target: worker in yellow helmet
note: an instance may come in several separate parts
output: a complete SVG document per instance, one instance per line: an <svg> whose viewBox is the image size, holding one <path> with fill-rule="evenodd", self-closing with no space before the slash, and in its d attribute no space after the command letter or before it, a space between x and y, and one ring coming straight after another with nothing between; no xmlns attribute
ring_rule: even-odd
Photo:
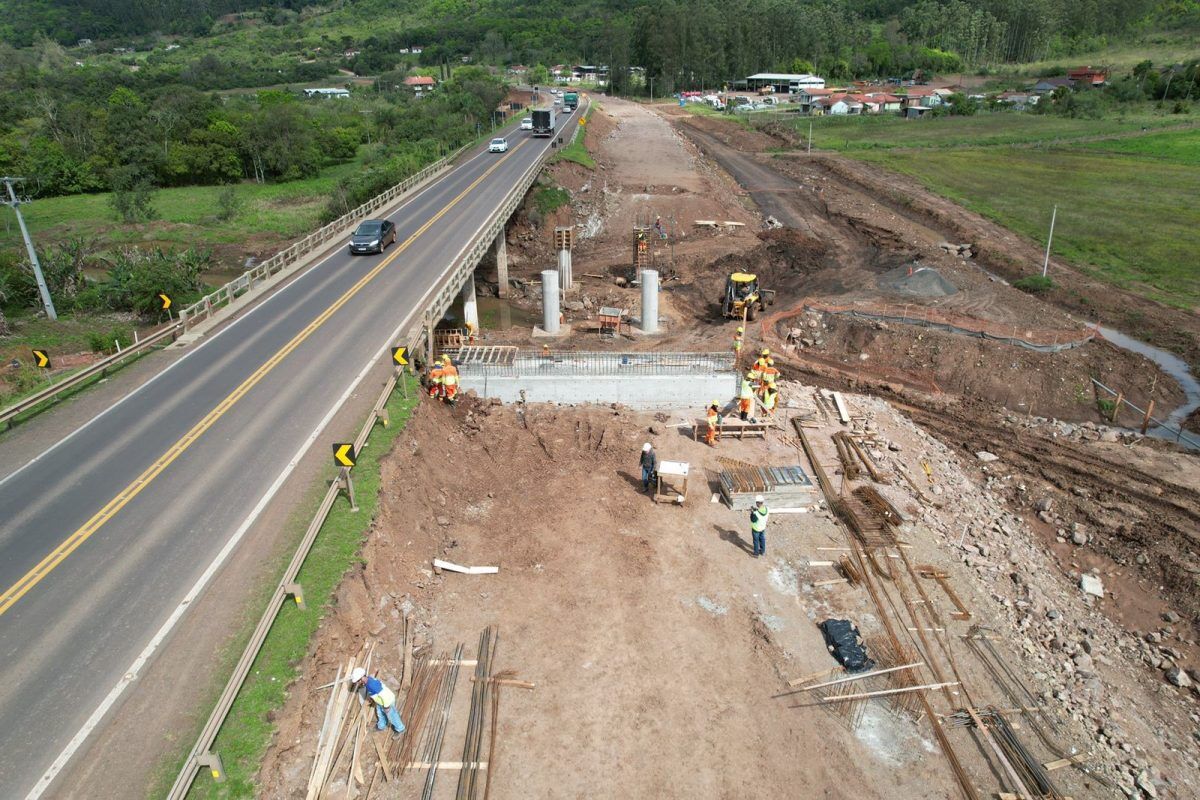
<svg viewBox="0 0 1200 800"><path fill-rule="evenodd" d="M707 409L706 414L706 420L708 427L706 435L706 443L710 446L715 447L715 442L719 434L718 428L720 423L720 408L719 401L713 400Z"/></svg>
<svg viewBox="0 0 1200 800"><path fill-rule="evenodd" d="M768 414L773 415L777 406L779 393L773 384L765 387L762 400L764 408Z"/></svg>
<svg viewBox="0 0 1200 800"><path fill-rule="evenodd" d="M459 374L450 357L446 354L442 359L443 365L442 369L443 373L442 377L444 397L445 401L452 405L456 403L459 386Z"/></svg>
<svg viewBox="0 0 1200 800"><path fill-rule="evenodd" d="M774 390L776 381L780 377L780 372L774 365L773 358L767 357L766 362L760 373L761 378L760 389L760 394L765 397L765 394L768 389Z"/></svg>
<svg viewBox="0 0 1200 800"><path fill-rule="evenodd" d="M742 380L739 396L739 414L742 421L748 420L751 409L752 411L754 396L754 386L751 379L751 373L747 373L746 378Z"/></svg>
<svg viewBox="0 0 1200 800"><path fill-rule="evenodd" d="M733 340L733 351L735 356L735 360L740 358L740 354L742 350L744 342L744 327L739 326L736 330Z"/></svg>

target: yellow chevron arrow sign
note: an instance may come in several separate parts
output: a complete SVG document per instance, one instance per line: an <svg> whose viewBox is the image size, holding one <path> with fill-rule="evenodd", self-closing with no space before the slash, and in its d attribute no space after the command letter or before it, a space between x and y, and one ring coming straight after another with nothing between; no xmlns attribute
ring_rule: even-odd
<svg viewBox="0 0 1200 800"><path fill-rule="evenodd" d="M409 362L406 357L407 347L402 346L392 347L392 357L395 364L401 366L407 366Z"/></svg>
<svg viewBox="0 0 1200 800"><path fill-rule="evenodd" d="M166 310L170 308L172 304L172 299L167 295L159 292L158 297L162 303L161 309Z"/></svg>
<svg viewBox="0 0 1200 800"><path fill-rule="evenodd" d="M353 467L356 463L356 455L354 443L334 443L333 450L335 464L340 467Z"/></svg>
<svg viewBox="0 0 1200 800"><path fill-rule="evenodd" d="M38 368L47 369L51 369L51 363L47 352L39 349L33 349L32 351L35 361L35 363Z"/></svg>

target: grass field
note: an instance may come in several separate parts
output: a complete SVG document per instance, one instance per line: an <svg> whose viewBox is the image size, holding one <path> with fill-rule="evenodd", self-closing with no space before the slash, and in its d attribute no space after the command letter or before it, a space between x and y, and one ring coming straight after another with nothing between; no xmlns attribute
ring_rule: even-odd
<svg viewBox="0 0 1200 800"><path fill-rule="evenodd" d="M1200 127L1187 131L1150 134L1124 139L1099 141L1087 143L1081 146L1087 150L1114 154L1134 155L1154 160L1196 167L1200 167Z"/></svg>
<svg viewBox="0 0 1200 800"><path fill-rule="evenodd" d="M167 188L157 191L152 202L158 216L154 221L130 225L118 223L107 193L37 199L21 208L38 247L77 236L95 241L102 247L133 244L182 247L238 244L250 249L254 243L274 245L316 229L319 214L339 179L359 168L359 162L349 162L328 168L315 178L275 184L242 183L236 187L243 206L230 221L218 221L218 199L222 186ZM6 223L0 230L0 248L21 248L20 233L10 212L5 211Z"/></svg>
<svg viewBox="0 0 1200 800"><path fill-rule="evenodd" d="M976 115L909 120L893 115L857 117L812 117L814 147L848 152L875 149L973 147L981 146L1051 144L1078 139L1140 133L1143 128L1155 129L1190 124L1189 117L1156 113L1148 108L1120 116L1096 120L1012 112L981 113ZM809 118L797 119L794 125L802 134L807 135Z"/></svg>
<svg viewBox="0 0 1200 800"><path fill-rule="evenodd" d="M1195 253L1200 252L1200 227L1196 224L1195 199L1200 196L1200 170L1196 170L1197 129L1058 148L1026 148L998 147L857 151L854 156L908 174L935 191L1036 241L1045 241L1053 205L1059 206L1052 253L1104 280L1174 306L1190 308L1200 305L1200 274L1195 267Z"/></svg>

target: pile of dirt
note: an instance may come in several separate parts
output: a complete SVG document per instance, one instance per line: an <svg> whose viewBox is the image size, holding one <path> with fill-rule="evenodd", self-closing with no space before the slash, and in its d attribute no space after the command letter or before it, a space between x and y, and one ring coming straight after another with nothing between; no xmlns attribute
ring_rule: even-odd
<svg viewBox="0 0 1200 800"><path fill-rule="evenodd" d="M880 288L890 292L912 297L933 298L947 297L956 294L958 290L935 269L916 265L911 265L892 270L880 276L877 282Z"/></svg>

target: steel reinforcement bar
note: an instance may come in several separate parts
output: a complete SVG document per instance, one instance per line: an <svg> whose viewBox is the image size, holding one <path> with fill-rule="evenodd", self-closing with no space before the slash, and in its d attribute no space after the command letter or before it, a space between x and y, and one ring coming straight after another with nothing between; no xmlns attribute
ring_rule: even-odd
<svg viewBox="0 0 1200 800"><path fill-rule="evenodd" d="M268 604L202 731L190 753L168 796L172 800L184 800L201 767L207 767L216 781L224 780L224 769L220 756L212 751L212 746L279 613L289 598L302 607L305 603L302 589L297 581L298 574L308 556L323 525L344 486L340 478L332 482L283 575L276 586ZM385 385L362 428L354 440L355 452L360 452L377 422L388 423L385 407L398 382L398 375L394 372Z"/></svg>
<svg viewBox="0 0 1200 800"><path fill-rule="evenodd" d="M175 322L157 331L133 344L50 386L0 411L0 420L7 428L11 428L16 417L40 404L84 383L91 378L99 374L106 374L107 370L132 357L155 347L167 339L174 341L183 328L182 322Z"/></svg>

